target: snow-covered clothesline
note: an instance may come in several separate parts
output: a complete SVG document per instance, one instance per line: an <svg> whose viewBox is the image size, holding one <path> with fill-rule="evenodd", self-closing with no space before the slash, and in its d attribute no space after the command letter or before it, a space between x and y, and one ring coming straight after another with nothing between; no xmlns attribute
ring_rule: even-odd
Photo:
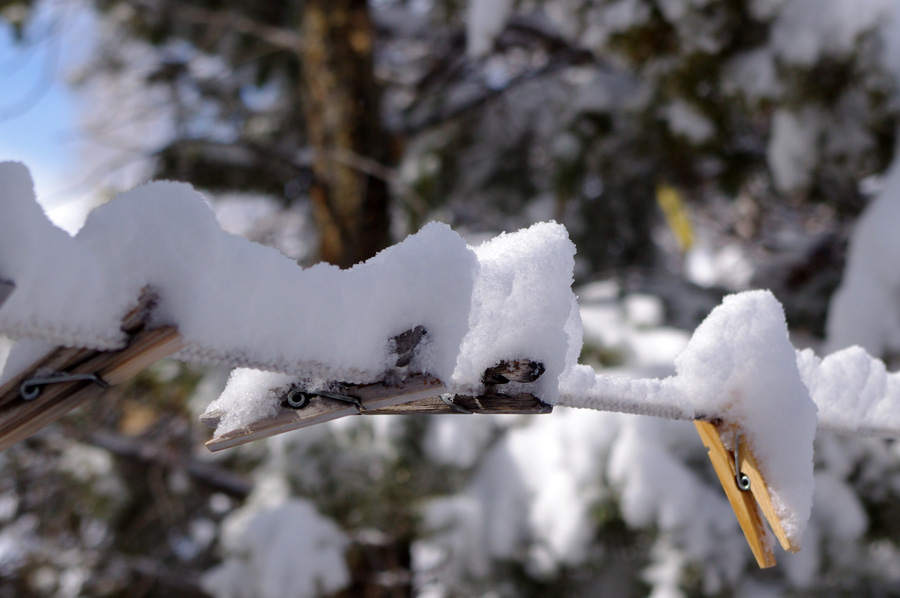
<svg viewBox="0 0 900 598"><path fill-rule="evenodd" d="M446 225L432 224L349 271L322 264L305 270L278 252L222 232L204 199L187 185L165 182L149 184L124 194L92 212L82 230L73 237L53 226L36 202L28 170L21 164L0 162L0 279L14 282L15 289L0 306L0 333L19 340L0 377L0 386L26 371L56 345L104 351L120 350L129 340L120 323L144 290L152 289L159 299L149 316L148 327L172 326L180 334L178 358L201 363L253 367L235 370L222 396L209 407L216 413L217 437L273 415L282 390L297 383L321 391L334 382L359 385L381 383L394 368L393 338L419 326L426 331L405 369L439 380L440 391L455 395L481 393L484 372L502 360L528 359L542 364L542 374L533 382L509 384L506 393L526 392L549 404L678 418L721 421L741 431L760 464L787 534L797 545L809 515L812 496L812 451L816 425L849 433L900 435L900 380L860 349L849 349L820 360L809 351L797 353L789 342L782 307L769 292L755 291L728 297L701 325L675 363L676 375L664 380L638 380L609 376L577 363L582 345L581 322L572 286L575 248L562 225L544 222L471 248Z"/></svg>

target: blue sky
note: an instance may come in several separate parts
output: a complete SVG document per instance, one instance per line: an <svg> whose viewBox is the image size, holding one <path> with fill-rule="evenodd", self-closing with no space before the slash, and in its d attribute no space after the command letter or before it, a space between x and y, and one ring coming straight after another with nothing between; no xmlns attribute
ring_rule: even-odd
<svg viewBox="0 0 900 598"><path fill-rule="evenodd" d="M49 2L38 13L23 42L15 42L11 26L0 19L0 160L16 160L24 162L32 171L38 194L47 208L73 200L67 188L78 167L76 144L76 109L73 96L65 84L65 76L88 51L90 26L88 16L81 10L68 8L63 14ZM49 34L47 28L56 25Z"/></svg>

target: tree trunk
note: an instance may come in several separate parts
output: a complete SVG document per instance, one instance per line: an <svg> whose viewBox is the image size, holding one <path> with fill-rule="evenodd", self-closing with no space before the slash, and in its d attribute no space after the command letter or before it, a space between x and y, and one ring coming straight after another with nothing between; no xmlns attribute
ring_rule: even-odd
<svg viewBox="0 0 900 598"><path fill-rule="evenodd" d="M379 94L374 78L373 57L374 34L366 0L307 0L302 27L303 38L301 92L304 100L310 144L315 151L311 192L315 216L321 236L320 259L346 268L369 257L389 244L388 188L386 182L353 168L354 158L363 157L384 163L390 145L380 123Z"/></svg>

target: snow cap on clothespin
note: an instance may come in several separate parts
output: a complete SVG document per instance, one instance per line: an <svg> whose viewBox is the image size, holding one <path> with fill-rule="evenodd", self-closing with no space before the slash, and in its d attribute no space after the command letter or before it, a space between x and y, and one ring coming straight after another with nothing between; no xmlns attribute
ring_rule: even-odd
<svg viewBox="0 0 900 598"><path fill-rule="evenodd" d="M687 395L696 397L698 419L716 422L713 429L697 425L714 463L723 459L733 464L727 476L723 465L717 465L717 472L730 497L729 484L734 486L734 438L740 433L740 452L742 472L750 476L750 492L787 550L798 551L810 514L813 492L813 442L817 425L816 408L798 372L796 353L789 340L782 306L769 291L753 291L727 297L698 327L684 351L676 359L676 382Z"/></svg>
<svg viewBox="0 0 900 598"><path fill-rule="evenodd" d="M352 415L419 414L470 414L479 413L528 414L549 413L553 408L526 390L545 373L544 364L526 359L501 361L483 372L481 394L477 396L462 396L454 394L438 379L431 375L407 369L420 342L427 333L420 325L390 340L396 357L394 368L387 370L381 380L366 384L353 384L296 378L290 375L247 369L234 369L223 394L199 417L203 423L215 430L213 438L205 444L210 450L216 451ZM499 392L497 387L515 383L513 391Z"/></svg>

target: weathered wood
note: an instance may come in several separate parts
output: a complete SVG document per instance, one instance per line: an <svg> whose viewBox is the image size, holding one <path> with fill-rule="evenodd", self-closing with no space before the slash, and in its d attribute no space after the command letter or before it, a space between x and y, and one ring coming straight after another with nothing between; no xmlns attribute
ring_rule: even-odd
<svg viewBox="0 0 900 598"><path fill-rule="evenodd" d="M146 368L160 360L176 353L183 347L183 340L175 327L166 326L149 330L143 330L136 335L125 349L115 352L109 352L98 354L98 361L106 362L96 372L109 385L119 384L133 377Z"/></svg>
<svg viewBox="0 0 900 598"><path fill-rule="evenodd" d="M216 409L217 410L208 411L200 415L199 418L202 424L214 430L217 428L224 414L223 411Z"/></svg>
<svg viewBox="0 0 900 598"><path fill-rule="evenodd" d="M0 399L0 450L4 450L13 444L29 436L79 406L86 400L102 392L103 388L92 382L84 380L57 383L46 385L34 400L25 400L18 395L21 382L34 375L38 369L33 368L4 385ZM174 326L139 331L123 350L107 352L86 350L57 349L40 363L64 363L64 367L53 370L58 373L79 374L96 374L109 385L119 384L155 362L178 351L182 346L181 338Z"/></svg>
<svg viewBox="0 0 900 598"><path fill-rule="evenodd" d="M0 308L2 306L12 293L15 288L15 284L11 281L3 279L0 279Z"/></svg>
<svg viewBox="0 0 900 598"><path fill-rule="evenodd" d="M44 385L36 398L27 401L21 395L21 384L32 378L64 374L92 374L97 376L107 385L120 384L155 362L180 350L183 342L175 327L145 328L150 313L157 301L157 295L150 289L144 289L136 305L124 316L121 329L128 335L127 343L121 350L101 351L92 349L57 347L38 360L30 367L0 387L0 451L36 432L103 391L103 387L89 380L64 381Z"/></svg>
<svg viewBox="0 0 900 598"><path fill-rule="evenodd" d="M363 409L361 410L354 404L319 396L314 397L309 404L301 409L294 409L284 406L287 395L292 389L286 389L278 399L277 411L275 415L241 427L211 439L205 445L212 451L221 450L256 440L321 423L346 416L353 415L412 401L416 401L439 395L444 391L444 385L438 380L428 375L414 374L395 384L378 383L345 387L344 392L358 400Z"/></svg>
<svg viewBox="0 0 900 598"><path fill-rule="evenodd" d="M538 414L544 414L552 412L553 406L543 402L532 394L522 393L511 395L496 393L476 396L456 395L440 396L383 408L367 410L364 415L428 414Z"/></svg>
<svg viewBox="0 0 900 598"><path fill-rule="evenodd" d="M776 565L772 539L762 520L762 516L752 491L754 482L761 483L761 476L758 482L751 477L751 491L743 491L737 485L733 454L725 448L720 436L719 429L716 425L703 421L694 421L695 425L703 443L708 449L708 455L744 534L760 568L767 568ZM767 492L763 483L760 491ZM742 450L743 454L751 451ZM749 471L743 471L749 475Z"/></svg>
<svg viewBox="0 0 900 598"><path fill-rule="evenodd" d="M526 359L519 359L515 360L507 360L501 361L496 365L489 368L484 372L482 380L483 384L488 385L499 385L506 384L510 382L529 383L536 381L544 373L545 368L542 363Z"/></svg>
<svg viewBox="0 0 900 598"><path fill-rule="evenodd" d="M273 415L214 437L205 444L210 450L217 451L271 436L352 415L445 414L540 414L552 412L552 407L530 393L504 394L490 390L478 396L451 395L438 379L422 374L413 374L396 383L390 380L399 373L393 369L380 383L365 385L339 385L340 390L321 391L324 396L305 390L310 401L301 407L296 405L297 391L303 390L295 386L281 390L281 396L272 398L278 401L277 412ZM522 359L502 361L486 371L483 377L489 389L510 382L532 383L544 373L544 366L538 362ZM407 366L426 332L423 327L419 326L391 339L399 367ZM200 419L207 426L217 429L224 415L219 409L202 414ZM360 404L328 397L327 394L340 394ZM289 395L295 399L293 408L288 400Z"/></svg>
<svg viewBox="0 0 900 598"><path fill-rule="evenodd" d="M393 351L397 356L396 367L406 367L412 359L422 339L426 334L426 329L422 326L416 326L416 327L392 338Z"/></svg>
<svg viewBox="0 0 900 598"><path fill-rule="evenodd" d="M95 352L89 349L57 347L40 358L27 369L10 379L0 387L0 408L11 402L21 400L19 390L22 382L42 372L62 372L67 371L82 362Z"/></svg>

